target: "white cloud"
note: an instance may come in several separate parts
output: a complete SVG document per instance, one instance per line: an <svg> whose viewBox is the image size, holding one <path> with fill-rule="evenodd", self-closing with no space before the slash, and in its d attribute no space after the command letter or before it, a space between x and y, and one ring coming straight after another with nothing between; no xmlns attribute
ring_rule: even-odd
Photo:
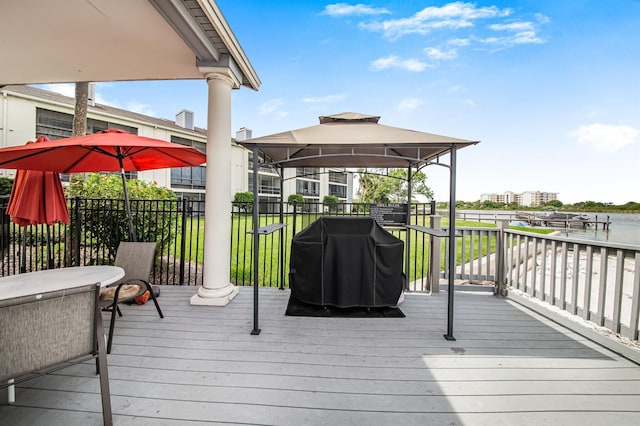
<svg viewBox="0 0 640 426"><path fill-rule="evenodd" d="M497 24L493 24L489 26L490 29L496 31L514 31L519 32L526 31L530 31L534 30L533 24L530 22L511 22L513 23Z"/></svg>
<svg viewBox="0 0 640 426"><path fill-rule="evenodd" d="M392 68L401 69L412 72L421 72L430 65L413 58L402 60L399 56L393 55L387 57L377 59L371 63L371 68L376 71L378 71Z"/></svg>
<svg viewBox="0 0 640 426"><path fill-rule="evenodd" d="M150 105L134 101L132 101L127 103L126 107L123 109L141 114L149 116L156 116L156 112Z"/></svg>
<svg viewBox="0 0 640 426"><path fill-rule="evenodd" d="M60 94L64 96L75 98L75 83L66 83L64 84L45 84L38 87L42 88L42 89Z"/></svg>
<svg viewBox="0 0 640 426"><path fill-rule="evenodd" d="M345 99L348 96L344 94L334 94L332 95L328 95L320 97L306 97L301 100L305 103L316 104L326 104L339 102Z"/></svg>
<svg viewBox="0 0 640 426"><path fill-rule="evenodd" d="M544 15L540 13L537 13L534 15L539 24L547 24L551 22L551 19L545 15Z"/></svg>
<svg viewBox="0 0 640 426"><path fill-rule="evenodd" d="M456 38L449 40L447 44L453 46L462 47L467 46L472 42L467 38Z"/></svg>
<svg viewBox="0 0 640 426"><path fill-rule="evenodd" d="M288 112L280 110L285 105L285 101L280 98L276 98L278 99L273 99L262 104L259 108L259 115L273 115L279 118L283 118L288 116Z"/></svg>
<svg viewBox="0 0 640 426"><path fill-rule="evenodd" d="M473 27L475 20L507 16L511 14L511 9L500 9L496 6L478 8L474 3L454 2L440 7L428 7L407 18L391 19L383 21L359 24L360 29L376 32L380 32L387 38L394 40L409 34L417 34L424 35L436 29L457 29Z"/></svg>
<svg viewBox="0 0 640 426"><path fill-rule="evenodd" d="M120 102L105 99L99 91L100 87L110 84L108 83L98 83L96 86L96 90L95 101L96 103L122 109L133 112L150 116L156 116L156 112L150 105L136 101L129 101L124 105ZM68 97L75 98L75 83L65 83L63 84L49 84L39 85L42 89L54 92Z"/></svg>
<svg viewBox="0 0 640 426"><path fill-rule="evenodd" d="M531 22L524 22L516 22L493 24L488 27L491 31L506 33L512 33L505 36L494 36L477 40L481 43L504 47L523 44L538 44L546 42L542 38L538 36L535 25Z"/></svg>
<svg viewBox="0 0 640 426"><path fill-rule="evenodd" d="M413 110L422 105L423 103L421 100L417 98L412 97L410 98L406 98L400 101L398 105L398 109L403 110Z"/></svg>
<svg viewBox="0 0 640 426"><path fill-rule="evenodd" d="M480 43L503 47L507 47L515 45L524 44L539 44L544 43L544 40L538 37L535 31L525 31L515 34L506 36L496 37L490 37L478 40Z"/></svg>
<svg viewBox="0 0 640 426"><path fill-rule="evenodd" d="M579 144L587 145L596 152L612 153L620 150L626 146L637 142L637 138L640 134L639 130L633 127L626 125L611 125L597 123L593 124L580 126L577 130L571 132L571 136L575 138Z"/></svg>
<svg viewBox="0 0 640 426"><path fill-rule="evenodd" d="M473 108L474 106L475 108L475 102L473 100L469 99L466 99L462 100L462 102L463 104Z"/></svg>
<svg viewBox="0 0 640 426"><path fill-rule="evenodd" d="M455 59L458 55L456 49L451 49L444 51L438 48L430 47L424 49L425 54L431 59L440 60L450 60Z"/></svg>
<svg viewBox="0 0 640 426"><path fill-rule="evenodd" d="M346 3L334 3L326 6L322 13L334 17L371 15L390 14L389 10L385 8L376 8L368 5L362 4L350 5Z"/></svg>

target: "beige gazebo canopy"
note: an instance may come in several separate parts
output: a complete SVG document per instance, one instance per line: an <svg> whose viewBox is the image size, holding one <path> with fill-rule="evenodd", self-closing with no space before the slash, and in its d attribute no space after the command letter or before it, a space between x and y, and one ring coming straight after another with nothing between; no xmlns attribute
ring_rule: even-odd
<svg viewBox="0 0 640 426"><path fill-rule="evenodd" d="M383 125L377 123L381 117L349 112L339 114L319 117L321 124L238 142L250 150L256 145L272 164L281 164L287 167L372 167L396 168L420 165L435 161L440 157L450 152L453 146L456 150L479 142Z"/></svg>
<svg viewBox="0 0 640 426"><path fill-rule="evenodd" d="M448 237L455 235L455 221L456 153L458 149L476 144L480 142L382 125L378 123L380 117L350 112L319 117L321 123L317 125L237 142L241 145L253 151L253 175L258 176L260 152L264 158L262 165L275 165L281 167L320 167L409 168L408 176L411 180L411 170L434 164L449 168L450 174L449 220ZM451 238L449 246L449 259L453 259L448 266L448 321L446 339L453 340L453 308L455 265L456 254L455 247L455 238ZM253 216L253 230L259 229L258 208L258 179L253 178L254 201ZM258 321L258 294L256 281L254 296L254 328L251 334L259 334ZM254 254L259 252L259 232L254 232ZM254 255L254 277L258 277L258 256ZM448 164L443 161L448 159Z"/></svg>

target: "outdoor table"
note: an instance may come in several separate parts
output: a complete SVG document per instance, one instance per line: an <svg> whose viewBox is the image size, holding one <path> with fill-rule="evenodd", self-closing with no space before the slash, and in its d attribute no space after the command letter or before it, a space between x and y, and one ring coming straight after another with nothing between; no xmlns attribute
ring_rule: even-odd
<svg viewBox="0 0 640 426"><path fill-rule="evenodd" d="M115 282L124 277L125 271L120 267L105 265L70 267L63 268L44 270L14 275L10 276L0 277L0 300L24 296L34 295L45 292L69 289L93 283L100 283L102 287Z"/></svg>
<svg viewBox="0 0 640 426"><path fill-rule="evenodd" d="M103 287L119 280L125 275L124 269L115 266L103 265L72 267L37 271L10 276L0 277L0 300L18 297L36 295L47 292L71 289L93 283L99 283ZM13 385L8 388L8 400L10 404L16 401Z"/></svg>

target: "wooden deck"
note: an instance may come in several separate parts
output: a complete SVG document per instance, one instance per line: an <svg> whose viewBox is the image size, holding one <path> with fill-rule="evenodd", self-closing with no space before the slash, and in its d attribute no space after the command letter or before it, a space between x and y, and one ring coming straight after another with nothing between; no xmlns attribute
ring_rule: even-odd
<svg viewBox="0 0 640 426"><path fill-rule="evenodd" d="M195 291L195 287L163 287L159 301L167 317L159 319L152 304L124 307L124 316L117 321L113 352L108 359L115 425L339 425L640 425L640 367L635 364L507 300L496 298L489 293L456 293L455 342L443 339L446 328L446 292L436 295L408 295L401 307L407 318L344 319L288 317L284 315L289 293L275 289L261 289L260 336L249 335L253 325L252 288L242 288L238 296L226 307L189 306L189 298ZM6 405L6 390L0 398L0 425L101 425L99 386L94 363L89 361L23 383L16 389L17 405Z"/></svg>

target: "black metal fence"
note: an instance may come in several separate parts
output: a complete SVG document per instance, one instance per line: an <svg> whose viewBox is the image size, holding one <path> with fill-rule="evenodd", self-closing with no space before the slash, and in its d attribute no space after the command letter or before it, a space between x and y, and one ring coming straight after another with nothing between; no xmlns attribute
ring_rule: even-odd
<svg viewBox="0 0 640 426"><path fill-rule="evenodd" d="M5 212L8 197L1 197L0 204L3 213L0 219L0 275L5 276L23 272L72 266L113 263L119 242L129 240L125 209L123 200L74 198L68 200L70 224L17 226ZM202 276L204 213L204 201L184 200L131 200L135 228L139 241L158 241L157 256L151 281L155 284L190 285L202 285Z"/></svg>
<svg viewBox="0 0 640 426"><path fill-rule="evenodd" d="M71 266L113 263L118 243L129 239L123 200L69 198L70 224L17 226L5 213L0 219L0 245L2 252L0 259L0 275L5 276L23 272ZM135 228L139 241L154 241L158 243L157 256L152 277L153 284L186 285L202 285L204 249L204 201L184 200L131 200ZM279 223L287 225L260 237L259 283L264 286L287 288L290 242L295 234L323 215L358 216L370 216L372 207L368 204L350 204L326 205L322 203L284 204L268 202L260 202L260 228ZM232 282L237 285L252 285L253 279L252 205L233 203L231 210L232 225L230 270ZM405 254L410 271L409 280L418 280L426 276L428 271L427 261L428 237L400 226L389 226L388 230L405 241L409 237L412 242ZM429 204L413 204L410 223L426 226L433 206ZM5 212L7 196L0 200L0 208Z"/></svg>

